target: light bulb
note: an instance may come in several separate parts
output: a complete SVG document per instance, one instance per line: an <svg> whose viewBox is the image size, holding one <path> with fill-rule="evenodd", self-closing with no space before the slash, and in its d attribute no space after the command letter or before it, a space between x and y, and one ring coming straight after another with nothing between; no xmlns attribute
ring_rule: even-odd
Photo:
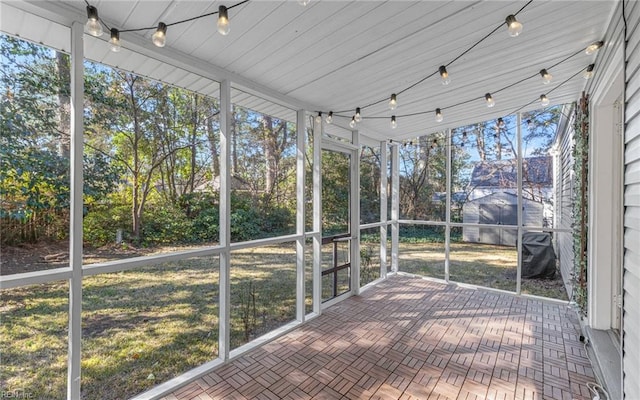
<svg viewBox="0 0 640 400"><path fill-rule="evenodd" d="M362 119L360 112L360 108L358 107L356 110L354 118L355 122L360 123Z"/></svg>
<svg viewBox="0 0 640 400"><path fill-rule="evenodd" d="M586 80L590 79L593 75L594 64L590 64L587 68L583 74L583 78Z"/></svg>
<svg viewBox="0 0 640 400"><path fill-rule="evenodd" d="M527 127L530 129L534 128L533 127L533 121L531 119L527 119L526 124L527 122Z"/></svg>
<svg viewBox="0 0 640 400"><path fill-rule="evenodd" d="M449 75L447 71L445 66L444 65L439 67L439 72L442 79L442 83L443 85L447 85L449 84L451 80Z"/></svg>
<svg viewBox="0 0 640 400"><path fill-rule="evenodd" d="M495 105L495 102L490 93L486 93L485 96L487 107L491 108L492 107Z"/></svg>
<svg viewBox="0 0 640 400"><path fill-rule="evenodd" d="M298 0L298 3L303 6L305 6L309 4L310 0Z"/></svg>
<svg viewBox="0 0 640 400"><path fill-rule="evenodd" d="M393 94L392 94L390 98L389 105L390 110L395 110L397 106L397 97L395 93Z"/></svg>
<svg viewBox="0 0 640 400"><path fill-rule="evenodd" d="M327 124L331 124L332 122L333 113L331 110L326 117L325 120Z"/></svg>
<svg viewBox="0 0 640 400"><path fill-rule="evenodd" d="M111 28L111 37L109 41L109 42L111 46L111 51L115 52L119 52L121 50L121 46L120 42L119 33L118 29L114 28Z"/></svg>
<svg viewBox="0 0 640 400"><path fill-rule="evenodd" d="M397 116L393 115L390 122L391 129L395 129L397 128L397 124L396 117Z"/></svg>
<svg viewBox="0 0 640 400"><path fill-rule="evenodd" d="M542 94L540 97L540 101L542 106L544 107L548 106L550 102L548 98L545 94Z"/></svg>
<svg viewBox="0 0 640 400"><path fill-rule="evenodd" d="M540 69L540 75L542 76L543 84L547 84L550 83L553 77L546 69L542 69L541 71Z"/></svg>
<svg viewBox="0 0 640 400"><path fill-rule="evenodd" d="M355 116L353 116L351 121L350 121L349 125L351 128L355 128L357 124L356 125Z"/></svg>
<svg viewBox="0 0 640 400"><path fill-rule="evenodd" d="M431 149L436 149L438 147L438 143L436 139L434 139L431 145Z"/></svg>
<svg viewBox="0 0 640 400"><path fill-rule="evenodd" d="M152 35L152 43L158 47L164 47L166 43L166 37L167 25L162 22L161 21L158 25L156 32Z"/></svg>
<svg viewBox="0 0 640 400"><path fill-rule="evenodd" d="M503 127L505 123L504 122L504 121L500 116L497 120L497 126L499 127Z"/></svg>
<svg viewBox="0 0 640 400"><path fill-rule="evenodd" d="M320 124L322 121L322 112L318 112L318 114L315 118L315 122L318 124Z"/></svg>
<svg viewBox="0 0 640 400"><path fill-rule="evenodd" d="M506 19L506 23L508 27L508 32L511 37L515 37L519 35L522 31L523 29L523 25L519 22L517 20L515 16L513 15L509 15Z"/></svg>
<svg viewBox="0 0 640 400"><path fill-rule="evenodd" d="M87 9L87 21L85 25L85 28L89 34L96 37L100 37L103 33L102 25L99 18L97 8L93 6L88 5L86 9Z"/></svg>
<svg viewBox="0 0 640 400"><path fill-rule="evenodd" d="M218 31L220 34L225 36L229 34L230 29L227 9L225 6L221 5L219 8L217 26Z"/></svg>
<svg viewBox="0 0 640 400"><path fill-rule="evenodd" d="M604 45L604 42L602 41L598 41L591 44L585 49L585 53L588 55L590 55L597 51L599 49Z"/></svg>
<svg viewBox="0 0 640 400"><path fill-rule="evenodd" d="M442 122L443 120L443 115L440 108L437 108L435 112L435 118L436 122Z"/></svg>

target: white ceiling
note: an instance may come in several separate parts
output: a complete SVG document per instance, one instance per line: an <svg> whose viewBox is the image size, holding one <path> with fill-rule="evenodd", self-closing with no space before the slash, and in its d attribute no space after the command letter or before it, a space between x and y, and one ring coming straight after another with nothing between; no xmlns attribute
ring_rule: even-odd
<svg viewBox="0 0 640 400"><path fill-rule="evenodd" d="M216 16L168 27L166 48L157 48L149 42L153 30L137 33L122 33L121 38L128 50L112 54L105 42L86 35L85 53L89 58L207 94L217 95L218 86L210 80L232 79L238 87L233 99L259 110L294 119L293 109L304 107L311 111L345 111L346 118L334 118L335 123L346 126L354 109L381 100L380 104L363 109L364 120L357 128L367 136L378 140L411 138L425 133L507 115L515 111L540 108L537 98L547 92L552 105L575 101L585 85L581 72L597 58L579 51L594 41L601 40L616 3L611 1L534 1L516 16L525 25L522 34L514 38L508 36L504 19L528 3L521 1L341 1L312 0L306 7L295 1L272 1L254 0L229 10L231 30L227 37L216 33ZM217 10L219 5L231 6L239 1L148 0L128 1L89 0L107 24L122 29L156 26L159 21L169 23ZM85 18L85 2L74 1L3 1L2 30L64 48L65 40L53 40L62 28L41 23L32 24L6 17L8 11L27 10L64 25ZM453 81L445 87L437 74L398 96L398 108L393 112L386 106L391 93L399 92L437 71L440 65L449 63L498 26L498 31L447 67ZM537 72L546 67L555 78L545 86ZM497 106L488 109L483 100L486 92L492 92ZM436 124L434 117L435 108L443 108L444 121ZM392 131L389 122L391 114L397 114L398 128Z"/></svg>

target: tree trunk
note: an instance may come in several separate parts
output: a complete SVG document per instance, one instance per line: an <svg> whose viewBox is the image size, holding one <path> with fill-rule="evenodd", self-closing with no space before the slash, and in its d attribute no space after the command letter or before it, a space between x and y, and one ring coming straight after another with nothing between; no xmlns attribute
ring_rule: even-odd
<svg viewBox="0 0 640 400"><path fill-rule="evenodd" d="M276 181L277 173L277 163L276 159L277 151L277 138L274 132L273 122L272 118L268 116L263 116L263 140L265 155L266 172L265 183L265 193L268 199L273 193Z"/></svg>
<svg viewBox="0 0 640 400"><path fill-rule="evenodd" d="M197 150L196 145L197 138L198 118L198 95L194 93L193 98L193 104L191 126L192 132L191 130L190 147L191 153L190 166L189 189L190 189L189 193L193 193L195 188L196 161L196 155Z"/></svg>
<svg viewBox="0 0 640 400"><path fill-rule="evenodd" d="M58 150L60 156L68 159L70 156L70 144L71 140L70 123L70 73L69 56L60 52L56 52L56 72L58 76L59 85L58 96L59 117L58 128L60 135Z"/></svg>

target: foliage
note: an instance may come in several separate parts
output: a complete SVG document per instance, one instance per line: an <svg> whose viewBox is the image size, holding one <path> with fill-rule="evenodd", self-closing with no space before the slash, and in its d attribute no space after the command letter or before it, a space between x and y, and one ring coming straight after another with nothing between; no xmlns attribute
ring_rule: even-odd
<svg viewBox="0 0 640 400"><path fill-rule="evenodd" d="M2 244L15 244L65 238L68 234L70 179L69 152L70 148L69 103L69 56L8 36L0 35L0 50L2 57L2 74L0 80L0 89L5 95L0 105L0 196L3 200L0 215L2 222ZM109 163L108 159L99 154L84 154L84 193L88 202L93 199L102 197L113 191L119 179L120 171Z"/></svg>
<svg viewBox="0 0 640 400"><path fill-rule="evenodd" d="M576 302L582 313L586 314L587 310L588 293L587 286L587 254L587 247L588 229L586 221L588 220L588 179L589 129L588 96L583 96L579 105L575 107L574 136L575 140L572 152L575 184L574 190L573 206L573 247L574 261L573 284L573 297L572 301Z"/></svg>

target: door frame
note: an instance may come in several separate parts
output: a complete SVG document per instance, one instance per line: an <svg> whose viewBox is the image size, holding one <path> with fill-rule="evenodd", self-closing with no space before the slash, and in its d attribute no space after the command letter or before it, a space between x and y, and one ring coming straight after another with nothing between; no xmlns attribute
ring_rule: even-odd
<svg viewBox="0 0 640 400"><path fill-rule="evenodd" d="M321 139L321 150L325 150L334 151L350 155L350 165L349 172L350 176L349 217L349 227L351 240L350 253L351 272L350 291L325 302L321 302L321 310L346 298L360 293L360 252L359 233L360 223L359 219L360 215L360 200L359 195L360 181L359 170L360 156L359 135L357 130L352 130L352 143L335 140L323 135ZM321 239L323 235L321 229L320 235ZM318 224L321 228L321 219ZM321 258L321 253L316 256ZM318 218L322 218L321 212Z"/></svg>

